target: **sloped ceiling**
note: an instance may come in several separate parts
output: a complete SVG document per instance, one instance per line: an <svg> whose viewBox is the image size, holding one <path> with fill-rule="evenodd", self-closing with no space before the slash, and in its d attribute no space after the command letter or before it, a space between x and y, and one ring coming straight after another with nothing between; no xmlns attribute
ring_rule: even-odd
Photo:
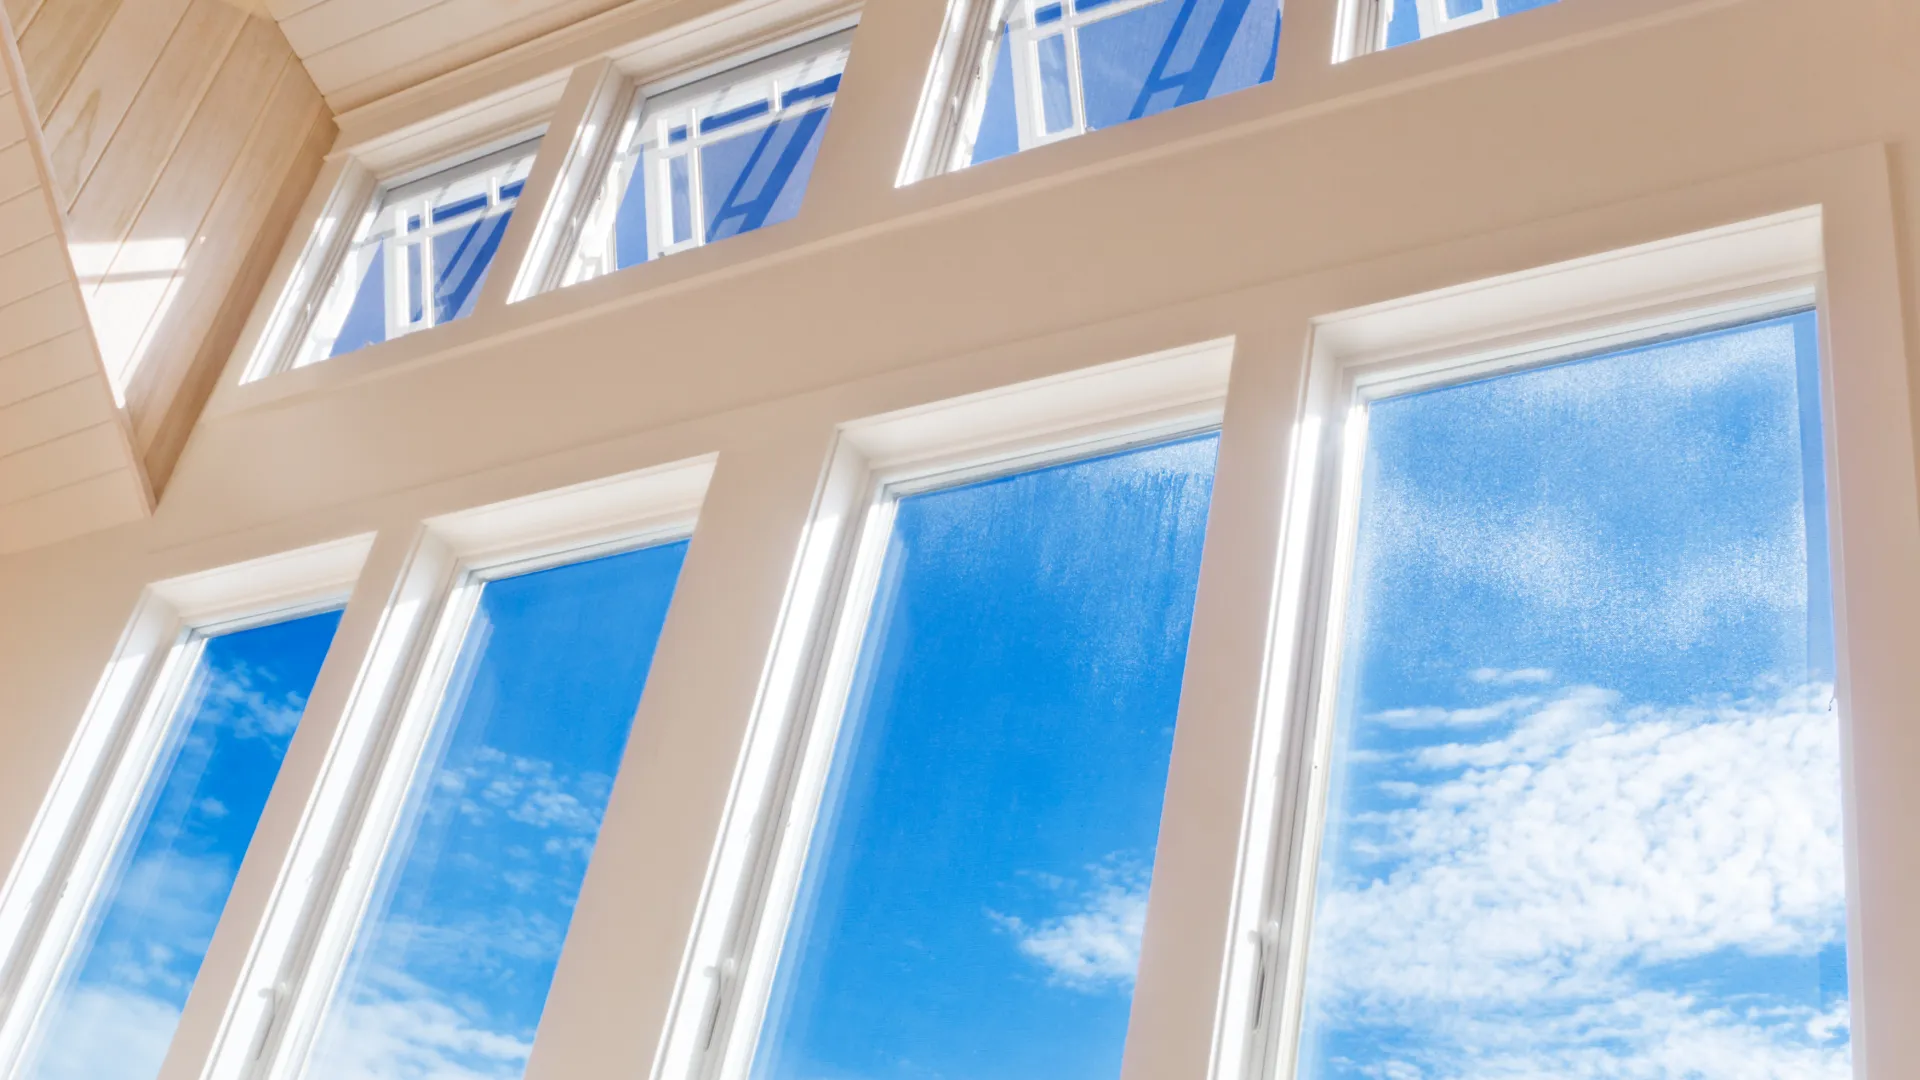
<svg viewBox="0 0 1920 1080"><path fill-rule="evenodd" d="M263 7L273 15L335 115L590 16L628 3L651 3L657 0L228 0L246 6Z"/></svg>

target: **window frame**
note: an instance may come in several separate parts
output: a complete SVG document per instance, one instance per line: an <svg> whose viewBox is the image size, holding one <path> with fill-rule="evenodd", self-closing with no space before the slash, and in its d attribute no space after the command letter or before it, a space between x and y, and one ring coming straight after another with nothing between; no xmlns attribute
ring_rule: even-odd
<svg viewBox="0 0 1920 1080"><path fill-rule="evenodd" d="M310 1075L311 1054L357 943L405 810L425 767L445 694L483 590L489 582L691 537L713 468L708 455L430 518L414 531L391 594L383 598L382 625L363 655L367 672L334 732L328 759L307 800L298 837L287 854L281 885L262 916L252 949L207 1056L204 1077L225 1080L255 1077L295 1078Z"/></svg>
<svg viewBox="0 0 1920 1080"><path fill-rule="evenodd" d="M1239 874L1226 982L1215 1022L1222 1044L1215 1075L1223 1080L1289 1080L1298 1075L1308 960L1339 706L1340 676L1361 503L1369 406L1377 401L1812 310L1827 321L1816 212L1800 210L1633 249L1310 320L1310 339L1296 459L1290 463L1269 699L1257 727L1253 786L1247 805L1245 862ZM1829 499L1839 497L1831 364L1824 354L1819 362ZM1849 895L1850 934L1858 929L1855 896ZM1837 543L1833 552L1836 597L1840 596ZM1829 521L1839 520L1838 502L1829 501ZM1844 733L1850 720L1844 701L1839 718ZM1842 791L1851 817L1851 786Z"/></svg>
<svg viewBox="0 0 1920 1080"><path fill-rule="evenodd" d="M797 685L787 703L764 705L753 723L708 881L650 1075L655 1080L746 1080L752 1069L809 853L901 498L1222 429L1234 343L1228 338L840 426L816 518L826 539L801 556L820 590L818 608L791 645ZM824 526L828 520L848 522L844 530Z"/></svg>
<svg viewBox="0 0 1920 1080"><path fill-rule="evenodd" d="M9 1075L27 1062L35 1050L56 989L70 971L87 925L98 912L102 890L125 855L131 827L154 788L167 749L182 731L184 695L198 669L207 642L214 637L344 608L371 546L371 536L362 536L148 586L82 719L27 840L0 893L0 941L8 946L0 965L0 1072ZM331 646L321 670L336 663ZM219 922L227 920L231 903L223 906Z"/></svg>
<svg viewBox="0 0 1920 1080"><path fill-rule="evenodd" d="M447 174L450 183L519 158L515 152L537 142L520 192L502 206L496 182L489 185L488 206L479 214L436 223L422 206L423 227L381 237L385 331L386 343L437 326L430 289L423 292L421 321L395 320L406 304L405 279L399 269L405 248L417 246L422 252L421 273L430 276L432 237L517 208L547 150L548 118L534 121L520 121L475 140L470 138L409 155L399 164L376 170L363 153L347 152L317 183L326 192L313 228L300 245L285 286L273 300L265 324L248 357L240 381L247 383L335 358L316 354L313 329L332 299L342 309L350 309L358 290L334 288L362 250L372 250L370 233L393 207L385 201L397 192L403 200L411 187Z"/></svg>

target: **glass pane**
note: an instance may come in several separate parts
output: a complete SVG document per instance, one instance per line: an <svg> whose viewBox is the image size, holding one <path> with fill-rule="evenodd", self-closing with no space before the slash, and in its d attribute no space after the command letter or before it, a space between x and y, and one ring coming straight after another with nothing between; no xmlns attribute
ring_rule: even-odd
<svg viewBox="0 0 1920 1080"><path fill-rule="evenodd" d="M1070 129L1074 123L1065 34L1057 34L1040 40L1036 43L1042 127L1042 133L1049 134Z"/></svg>
<svg viewBox="0 0 1920 1080"><path fill-rule="evenodd" d="M1079 39L1089 128L1103 128L1272 80L1277 54L1281 12L1274 0L1164 0L1090 24L1081 30Z"/></svg>
<svg viewBox="0 0 1920 1080"><path fill-rule="evenodd" d="M675 245L693 239L693 217L690 172L691 168L690 158L683 154L668 160L667 165L670 192L669 196L672 216L670 242Z"/></svg>
<svg viewBox="0 0 1920 1080"><path fill-rule="evenodd" d="M1420 7L1422 0L1390 0L1390 13L1386 34L1386 46L1393 47L1461 27L1475 25L1481 20L1477 18L1470 22L1454 23L1441 20L1431 13L1423 23ZM1442 12L1450 20L1484 15L1488 4L1494 4L1494 14L1502 17L1549 5L1557 0L1433 0L1436 12Z"/></svg>
<svg viewBox="0 0 1920 1080"><path fill-rule="evenodd" d="M991 1077L997 1080L1111 1080L1118 1075L1167 772L1217 445L1210 435L901 499L838 748L755 1064L757 1079Z"/></svg>
<svg viewBox="0 0 1920 1080"><path fill-rule="evenodd" d="M1814 317L1807 314L1380 402L1372 407L1327 825L1309 957L1303 1078L1659 1077L1850 1078L1840 777Z"/></svg>
<svg viewBox="0 0 1920 1080"><path fill-rule="evenodd" d="M687 545L677 542L485 584L436 722L434 736L341 985L330 1008L306 1076L318 1079L518 1078L526 1060Z"/></svg>
<svg viewBox="0 0 1920 1080"><path fill-rule="evenodd" d="M492 260L506 231L512 213L508 211L481 218L464 227L441 234L433 238L435 324L448 322L471 313L477 300Z"/></svg>
<svg viewBox="0 0 1920 1080"><path fill-rule="evenodd" d="M172 722L173 731L152 774L155 778L131 824L112 873L100 888L100 898L40 1026L37 1045L19 1075L34 1080L153 1080L159 1069L340 618L336 611L234 632L209 639Z"/></svg>
<svg viewBox="0 0 1920 1080"><path fill-rule="evenodd" d="M648 216L645 189L644 168L634 168L625 186L614 220L616 268L623 268L641 263L649 258Z"/></svg>
<svg viewBox="0 0 1920 1080"><path fill-rule="evenodd" d="M985 101L969 164L975 165L1015 153L1019 150L1019 138L1010 33L1003 27L997 48L993 51Z"/></svg>
<svg viewBox="0 0 1920 1080"><path fill-rule="evenodd" d="M814 109L753 132L715 142L701 151L703 196L708 215L707 240L711 242L793 218L799 210L831 108Z"/></svg>
<svg viewBox="0 0 1920 1080"><path fill-rule="evenodd" d="M371 257L363 256L365 268L352 295L352 301L339 331L326 352L329 359L386 340L385 295L385 245L377 240L370 245Z"/></svg>

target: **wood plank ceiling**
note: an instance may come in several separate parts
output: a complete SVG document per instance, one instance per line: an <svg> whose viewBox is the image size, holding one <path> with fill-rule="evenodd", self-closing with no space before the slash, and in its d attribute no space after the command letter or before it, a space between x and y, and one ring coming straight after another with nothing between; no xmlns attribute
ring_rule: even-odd
<svg viewBox="0 0 1920 1080"><path fill-rule="evenodd" d="M262 4L273 14L316 85L337 114L616 6L629 0L237 0Z"/></svg>

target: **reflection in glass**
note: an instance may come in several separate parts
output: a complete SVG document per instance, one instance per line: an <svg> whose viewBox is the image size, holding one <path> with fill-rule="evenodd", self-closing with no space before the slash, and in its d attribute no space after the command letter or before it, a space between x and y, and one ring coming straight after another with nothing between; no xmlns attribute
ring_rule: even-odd
<svg viewBox="0 0 1920 1080"><path fill-rule="evenodd" d="M686 548L682 541L489 582L483 587L429 745L364 922L305 1075L316 1080L509 1080L521 1076Z"/></svg>
<svg viewBox="0 0 1920 1080"><path fill-rule="evenodd" d="M834 764L754 1066L757 1079L992 1077L998 1080L1111 1080L1118 1075L1158 828L1211 487L1216 440L1208 435L900 499Z"/></svg>
<svg viewBox="0 0 1920 1080"><path fill-rule="evenodd" d="M35 1045L19 1075L30 1080L150 1080L157 1075L341 615L333 611L209 637L171 722L172 731L153 770L151 785L127 829L126 838L35 1036Z"/></svg>
<svg viewBox="0 0 1920 1080"><path fill-rule="evenodd" d="M1013 0L983 73L984 99L976 128L967 134L966 164L979 164L1058 137L1108 127L1273 80L1281 22L1280 0L1088 0L1030 8L1033 0Z"/></svg>
<svg viewBox="0 0 1920 1080"><path fill-rule="evenodd" d="M1308 1079L1518 1077L1850 1077L1840 780L1815 321L1803 314L1372 404L1326 828L1311 938L1301 1076Z"/></svg>
<svg viewBox="0 0 1920 1080"><path fill-rule="evenodd" d="M1393 47L1549 5L1557 0L1381 0L1385 12L1381 38L1374 46Z"/></svg>

